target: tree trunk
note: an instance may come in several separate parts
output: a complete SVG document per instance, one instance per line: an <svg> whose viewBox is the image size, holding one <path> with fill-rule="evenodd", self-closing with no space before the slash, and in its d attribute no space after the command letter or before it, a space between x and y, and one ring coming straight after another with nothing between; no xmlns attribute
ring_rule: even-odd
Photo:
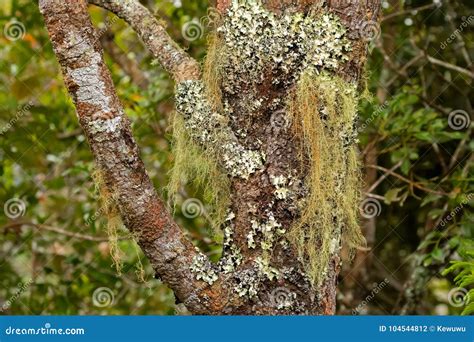
<svg viewBox="0 0 474 342"><path fill-rule="evenodd" d="M358 167L354 157L356 108L360 80L366 58L367 41L378 33L377 18L380 1L256 0L217 0L216 30L201 77L196 63L172 41L153 16L138 1L94 0L90 2L108 9L126 20L137 32L154 55L176 80L177 126L181 125L190 144L216 165L222 181L214 191L229 192L228 202L227 215L221 224L224 235L224 252L221 260L216 266L191 246L152 189L114 89L86 11L86 1L68 0L59 5L53 0L41 0L40 5L69 90L75 102L81 124L85 131L108 191L112 194L125 224L135 235L158 275L175 291L176 296L195 314L335 314L336 292L343 243L354 247L361 242L356 226Z"/></svg>

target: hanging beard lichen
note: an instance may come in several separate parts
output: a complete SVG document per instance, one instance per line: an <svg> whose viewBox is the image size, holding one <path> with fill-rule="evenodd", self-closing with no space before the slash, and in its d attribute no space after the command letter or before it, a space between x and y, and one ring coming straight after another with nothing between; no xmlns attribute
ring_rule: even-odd
<svg viewBox="0 0 474 342"><path fill-rule="evenodd" d="M123 267L123 253L118 244L119 239L118 232L123 225L116 203L115 195L108 190L102 175L100 171L95 171L93 175L96 193L98 193L100 206L99 212L106 217L106 229L111 259L114 267L118 275L121 275Z"/></svg>
<svg viewBox="0 0 474 342"><path fill-rule="evenodd" d="M112 262L112 266L115 268L117 275L121 275L124 268L123 261L125 257L124 253L119 245L119 240L128 237L132 239L137 258L137 262L135 264L135 272L139 281L146 284L145 274L145 270L139 254L138 239L132 234L127 233L124 235L120 236L119 232L124 230L124 225L120 215L117 203L117 196L108 189L103 178L101 171L97 171L92 174L95 186L95 191L98 195L100 205L99 214L105 216L106 222L106 231L108 239L109 251Z"/></svg>
<svg viewBox="0 0 474 342"><path fill-rule="evenodd" d="M339 251L341 239L351 248L365 244L358 222L358 212L360 192L360 176L356 150L353 145L355 138L354 126L357 112L357 99L355 87L335 76L324 73L318 75L312 72L304 72L299 79L295 92L290 96L288 105L294 132L300 146L300 160L308 175L305 182L308 188L308 194L301 206L301 215L290 231L290 239L297 248L300 258L304 261L305 271L314 285L319 285L324 281L331 256Z"/></svg>
<svg viewBox="0 0 474 342"><path fill-rule="evenodd" d="M197 145L189 135L185 126L184 120L180 114L174 113L172 120L173 130L173 146L172 153L174 157L174 163L170 175L170 179L167 189L170 200L175 200L183 184L189 180L197 188L202 189L204 199L209 207L209 216L215 234L225 219L230 199L230 182L227 176L218 165L214 156L214 152L210 149L204 150L201 146Z"/></svg>
<svg viewBox="0 0 474 342"><path fill-rule="evenodd" d="M215 32L210 34L208 41L207 55L204 63L203 74L203 82L204 82L208 99L213 109L217 111L222 111L222 92L221 88L222 84L223 66L222 64L225 59L225 48L221 37Z"/></svg>

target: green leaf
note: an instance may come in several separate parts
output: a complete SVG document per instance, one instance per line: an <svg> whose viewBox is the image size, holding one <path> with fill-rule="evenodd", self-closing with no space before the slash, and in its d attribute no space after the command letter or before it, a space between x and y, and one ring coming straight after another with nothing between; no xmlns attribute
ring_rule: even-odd
<svg viewBox="0 0 474 342"><path fill-rule="evenodd" d="M399 200L398 195L403 188L394 188L385 193L384 198L384 202L387 204L389 204L393 202L397 202Z"/></svg>
<svg viewBox="0 0 474 342"><path fill-rule="evenodd" d="M442 198L443 197L437 194L435 194L431 193L424 197L424 198L420 205L422 207L426 205L427 204L435 202Z"/></svg>
<svg viewBox="0 0 474 342"><path fill-rule="evenodd" d="M444 261L445 257L445 255L442 249L438 248L435 248L431 253L432 258L437 261L442 262Z"/></svg>
<svg viewBox="0 0 474 342"><path fill-rule="evenodd" d="M470 303L469 303L464 309L461 314L462 315L470 315L474 313L474 302Z"/></svg>
<svg viewBox="0 0 474 342"><path fill-rule="evenodd" d="M474 275L471 275L463 277L462 281L458 284L461 287L466 287L470 285L474 284Z"/></svg>

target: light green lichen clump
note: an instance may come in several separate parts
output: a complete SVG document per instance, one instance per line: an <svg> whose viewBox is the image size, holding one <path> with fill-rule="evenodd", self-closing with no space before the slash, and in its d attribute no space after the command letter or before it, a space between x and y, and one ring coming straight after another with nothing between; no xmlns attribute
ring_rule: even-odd
<svg viewBox="0 0 474 342"><path fill-rule="evenodd" d="M175 159L168 187L168 193L171 202L179 192L183 181L189 179L198 187L204 189L204 198L210 207L209 213L214 232L218 230L223 222L230 200L230 180L228 176L246 179L258 170L262 168L265 156L259 151L247 149L239 143L233 132L228 126L228 115L220 113L213 109L206 95L202 81L185 81L176 86L176 106L178 114L173 118L173 154Z"/></svg>
<svg viewBox="0 0 474 342"><path fill-rule="evenodd" d="M180 195L183 184L191 184L202 192L204 201L207 204L206 211L210 220L213 234L216 235L227 213L230 201L230 180L220 166L216 157L205 152L203 148L196 143L189 135L184 123L184 119L181 114L174 113L172 120L173 138L172 143L173 167L170 173L170 179L167 188L170 204L172 201L176 205L178 193Z"/></svg>
<svg viewBox="0 0 474 342"><path fill-rule="evenodd" d="M242 146L237 140L233 132L227 124L229 118L213 110L206 96L204 86L202 81L186 81L179 84L176 91L176 107L179 113L183 115L185 121L185 125L191 137L196 141L207 151L216 156L221 160L223 166L230 176L246 179L263 166L264 156L258 151L249 150Z"/></svg>
<svg viewBox="0 0 474 342"><path fill-rule="evenodd" d="M201 280L211 285L218 279L218 275L214 267L205 256L200 253L198 249L196 250L199 252L193 259L193 261L189 269L196 274L196 279Z"/></svg>
<svg viewBox="0 0 474 342"><path fill-rule="evenodd" d="M233 271L241 264L243 257L240 250L233 242L233 232L234 228L232 220L235 218L235 214L233 212L229 211L224 223L225 228L223 229L224 233L224 241L223 245L224 247L224 251L223 256L219 262L219 268L226 274L227 274Z"/></svg>
<svg viewBox="0 0 474 342"><path fill-rule="evenodd" d="M265 75L264 69L273 68L275 76L272 82L277 83L288 80L288 74L297 74L303 70L311 69L318 73L323 70L336 70L340 65L348 60L347 53L350 49L349 41L345 36L345 29L336 16L328 13L317 13L306 16L300 13L292 14L286 14L280 17L264 8L260 0L233 0L222 24L216 31L223 37L224 47L224 52L219 54L220 58L225 58L223 69L227 71L223 76L223 82L224 90L232 94L240 91L242 83L254 84L262 81Z"/></svg>
<svg viewBox="0 0 474 342"><path fill-rule="evenodd" d="M272 251L274 243L277 237L280 236L286 232L282 227L282 225L275 219L273 214L269 213L268 221L260 222L254 219L251 222L252 226L250 231L247 236L248 248L253 249L257 247L255 239L260 238L260 246L263 251Z"/></svg>
<svg viewBox="0 0 474 342"><path fill-rule="evenodd" d="M278 176L270 176L271 180L270 178L272 184L276 189L274 193L276 198L280 200L284 200L288 198L290 191L291 190L287 187L288 181L287 176L286 178L283 174Z"/></svg>

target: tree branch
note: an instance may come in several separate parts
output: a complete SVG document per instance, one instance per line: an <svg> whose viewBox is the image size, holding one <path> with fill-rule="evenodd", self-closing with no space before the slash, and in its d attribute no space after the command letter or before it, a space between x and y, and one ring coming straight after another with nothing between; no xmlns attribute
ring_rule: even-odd
<svg viewBox="0 0 474 342"><path fill-rule="evenodd" d="M55 0L40 0L40 10L44 17L53 47L63 72L64 81L75 104L80 123L88 139L97 166L111 197L115 200L123 221L126 226L137 239L140 246L151 263L158 276L173 289L177 297L194 313L211 313L210 307L215 304L215 298L219 297L222 284L219 280L212 286L197 280L190 268L195 258L206 258L196 251L192 244L184 235L157 195L139 154L139 149L132 135L129 123L114 88L110 73L104 62L102 50L88 13L86 0L66 0L59 2Z"/></svg>
<svg viewBox="0 0 474 342"><path fill-rule="evenodd" d="M196 80L200 78L200 67L198 62L188 55L168 34L165 29L147 8L142 5L136 0L89 0L89 3L99 6L110 11L128 23L136 32L155 58L157 58L166 71L170 73L177 83L187 80Z"/></svg>
<svg viewBox="0 0 474 342"><path fill-rule="evenodd" d="M103 47L105 51L112 59L123 71L126 74L130 77L133 83L143 90L146 90L148 87L150 82L147 75L139 68L139 64L135 60L130 58L115 44L114 39L114 34L110 32L101 36L100 40Z"/></svg>
<svg viewBox="0 0 474 342"><path fill-rule="evenodd" d="M73 238L79 239L87 241L98 242L108 242L110 238L106 237L99 237L78 233L68 231L64 229L47 225L34 223L29 221L15 221L2 227L2 230L6 230L19 227L26 226L35 228L39 230L44 230L56 233ZM129 238L123 237L118 240L125 240Z"/></svg>

